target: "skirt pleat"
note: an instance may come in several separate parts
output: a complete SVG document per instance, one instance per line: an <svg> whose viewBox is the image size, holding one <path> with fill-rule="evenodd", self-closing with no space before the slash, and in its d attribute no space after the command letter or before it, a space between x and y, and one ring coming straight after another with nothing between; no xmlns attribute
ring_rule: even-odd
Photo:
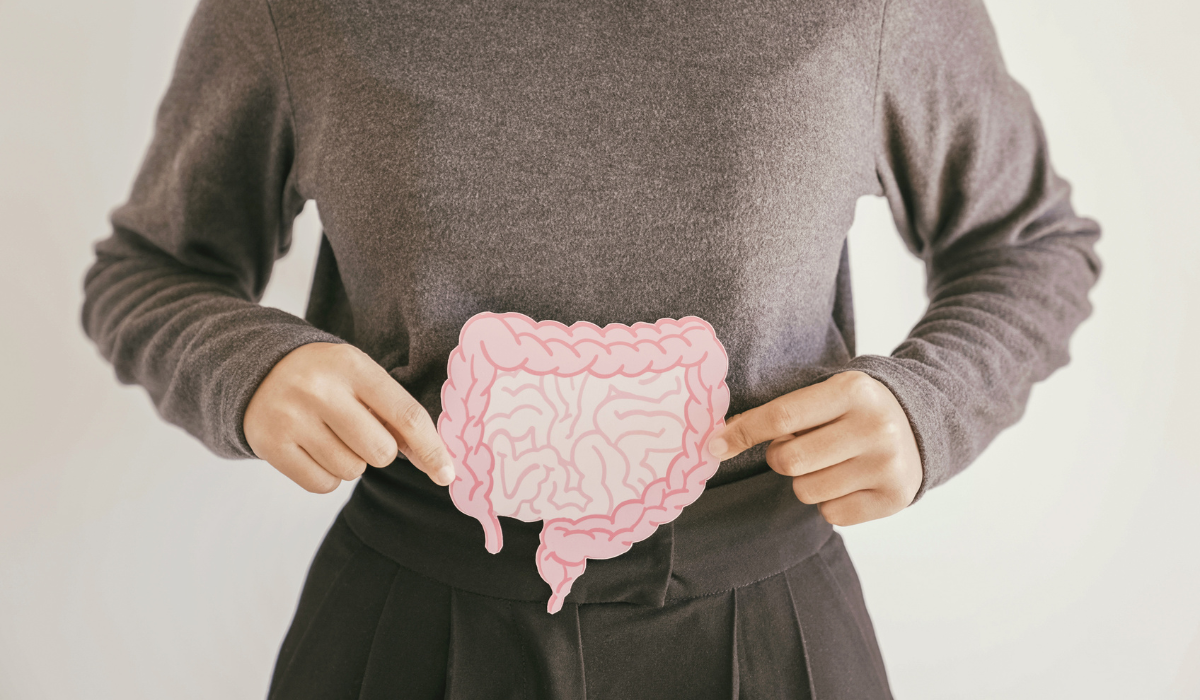
<svg viewBox="0 0 1200 700"><path fill-rule="evenodd" d="M377 625L374 641L362 672L361 700L394 700L398 698L433 699L446 697L448 674L447 662L452 628L451 589L399 565Z"/></svg>
<svg viewBox="0 0 1200 700"><path fill-rule="evenodd" d="M451 613L447 700L530 700L540 698L583 698L585 693L582 663L579 651L579 620L575 606L566 606L556 615L548 615L543 603L503 600L451 588Z"/></svg>
<svg viewBox="0 0 1200 700"><path fill-rule="evenodd" d="M583 663L587 679L587 698L694 698L698 700L727 700L733 696L734 674L734 615L732 590L718 594L669 602L662 608L630 604L611 603L579 605Z"/></svg>
<svg viewBox="0 0 1200 700"><path fill-rule="evenodd" d="M840 536L835 533L820 551L783 573L792 599L792 609L802 634L813 697L817 700L892 700L881 655L857 577Z"/></svg>
<svg viewBox="0 0 1200 700"><path fill-rule="evenodd" d="M292 624L282 646L269 693L270 700L308 699L353 700L359 697L363 670L375 644L380 620L400 566L363 545L344 524L335 523L314 559Z"/></svg>
<svg viewBox="0 0 1200 700"><path fill-rule="evenodd" d="M663 607L630 603L568 603L555 615L548 614L542 601L514 601L461 590L421 575L365 545L339 516L314 558L295 616L279 654L270 692L271 700L319 698L378 700L393 698L468 700L637 700L688 699L891 700L890 690L858 580L840 537L834 534L817 553L781 573L720 593L666 601Z"/></svg>
<svg viewBox="0 0 1200 700"><path fill-rule="evenodd" d="M736 614L735 628L737 677L737 698L808 698L812 695L801 630L795 615L791 596L785 576L781 574L733 591Z"/></svg>

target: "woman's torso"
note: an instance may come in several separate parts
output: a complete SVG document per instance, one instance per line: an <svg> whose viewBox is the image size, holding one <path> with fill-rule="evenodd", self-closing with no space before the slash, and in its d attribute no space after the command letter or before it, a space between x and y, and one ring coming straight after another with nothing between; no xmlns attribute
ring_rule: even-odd
<svg viewBox="0 0 1200 700"><path fill-rule="evenodd" d="M810 383L820 368L840 364L853 353L844 243L859 196L875 193L873 111L880 9L877 2L524 2L502 3L288 0L272 3L296 121L297 156L294 177L299 193L318 202L326 238L310 305L310 321L344 335L379 361L437 418L447 359L465 319L480 311L518 311L538 320L628 324L695 315L710 321L729 356L730 415ZM710 485L733 481L763 469L761 448L724 464Z"/></svg>

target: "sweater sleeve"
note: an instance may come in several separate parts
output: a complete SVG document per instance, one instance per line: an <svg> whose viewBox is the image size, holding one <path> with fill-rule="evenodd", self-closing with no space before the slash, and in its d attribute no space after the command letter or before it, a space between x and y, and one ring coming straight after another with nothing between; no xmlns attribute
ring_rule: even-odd
<svg viewBox="0 0 1200 700"><path fill-rule="evenodd" d="M1007 73L990 20L980 0L890 0L885 8L876 100L877 175L905 245L926 263L929 307L908 336L888 357L865 355L854 358L846 369L860 369L888 386L906 411L917 439L926 475L915 500L969 465L1000 431L1016 422L1024 411L1032 386L1068 362L1068 342L1075 329L1092 311L1087 295L1102 269L1093 247L1100 234L1097 223L1074 214L1069 187L1051 168L1045 135L1027 92Z"/></svg>
<svg viewBox="0 0 1200 700"><path fill-rule="evenodd" d="M82 325L123 383L143 385L161 416L199 438L215 453L228 458L253 457L242 428L243 413L256 388L275 363L294 348L309 342L343 342L292 314L258 305L275 260L288 250L292 222L304 204L293 179L294 140L292 115L280 52L269 10L263 0L201 0L188 27L167 93L160 104L152 141L127 201L111 214L111 236L95 244L95 261L85 275Z"/></svg>

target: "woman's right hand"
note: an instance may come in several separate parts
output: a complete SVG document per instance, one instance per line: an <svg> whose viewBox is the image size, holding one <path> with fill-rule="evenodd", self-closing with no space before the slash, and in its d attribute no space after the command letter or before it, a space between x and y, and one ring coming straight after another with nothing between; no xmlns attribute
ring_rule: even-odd
<svg viewBox="0 0 1200 700"><path fill-rule="evenodd" d="M275 365L258 387L246 410L243 426L247 440L254 453L305 489L315 493L330 493L342 483L360 477L368 464L375 467L389 466L400 452L439 485L447 485L454 480L454 470L447 451L428 412L391 375L365 353L350 344L312 343L297 347Z"/></svg>

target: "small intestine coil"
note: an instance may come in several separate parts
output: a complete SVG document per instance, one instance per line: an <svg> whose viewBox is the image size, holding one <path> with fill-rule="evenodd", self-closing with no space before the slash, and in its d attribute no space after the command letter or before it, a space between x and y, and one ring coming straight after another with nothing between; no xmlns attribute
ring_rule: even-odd
<svg viewBox="0 0 1200 700"><path fill-rule="evenodd" d="M461 329L459 343L450 356L437 428L453 459L457 475L449 490L456 508L482 523L487 551L495 553L504 545L498 515L544 524L535 564L551 590L548 612L557 612L589 560L618 557L696 500L720 463L704 447L710 435L723 424L730 398L725 380L729 360L710 323L694 316L648 323L597 325L580 320L569 327L555 321L536 321L522 314L484 312L471 317Z"/></svg>

